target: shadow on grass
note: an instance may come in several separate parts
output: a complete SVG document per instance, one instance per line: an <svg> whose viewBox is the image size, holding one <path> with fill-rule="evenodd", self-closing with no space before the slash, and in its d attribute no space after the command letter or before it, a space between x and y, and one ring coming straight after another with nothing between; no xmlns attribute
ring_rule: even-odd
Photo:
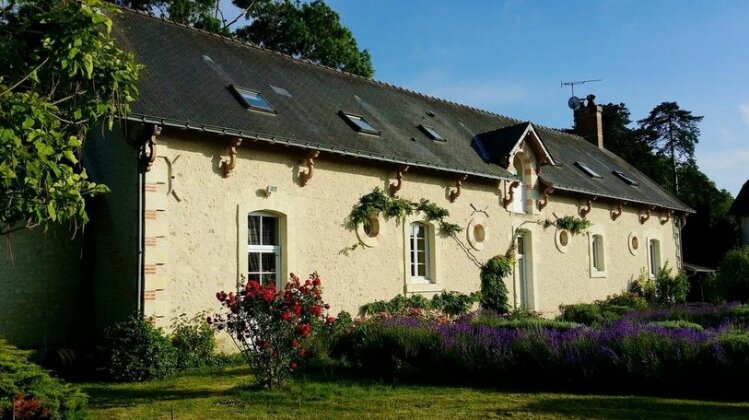
<svg viewBox="0 0 749 420"><path fill-rule="evenodd" d="M701 401L670 400L647 397L630 396L624 397L590 396L579 395L568 397L556 397L547 394L543 397L523 406L523 410L534 413L585 418L596 418L616 420L641 419L671 419L675 418L686 419L749 419L749 408L718 403Z"/></svg>
<svg viewBox="0 0 749 420"><path fill-rule="evenodd" d="M216 385L217 377L224 381L240 382L242 378L247 378L247 382L251 382L251 374L248 368L221 369L211 368L203 368L165 379L136 383L103 383L85 384L81 386L82 390L89 395L92 405L102 408L125 407L151 403L155 401L168 401L202 399L226 395L231 389Z"/></svg>

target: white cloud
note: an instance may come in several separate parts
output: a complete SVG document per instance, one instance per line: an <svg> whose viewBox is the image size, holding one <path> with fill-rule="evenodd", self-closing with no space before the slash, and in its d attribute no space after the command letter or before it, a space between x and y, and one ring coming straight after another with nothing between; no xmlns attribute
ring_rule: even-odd
<svg viewBox="0 0 749 420"><path fill-rule="evenodd" d="M749 103L745 103L740 105L739 109L743 120L748 124L749 124Z"/></svg>
<svg viewBox="0 0 749 420"><path fill-rule="evenodd" d="M699 167L716 183L719 188L724 188L731 192L734 196L737 195L741 187L746 180L746 168L749 167L749 150L743 149L724 149L698 153L697 160Z"/></svg>

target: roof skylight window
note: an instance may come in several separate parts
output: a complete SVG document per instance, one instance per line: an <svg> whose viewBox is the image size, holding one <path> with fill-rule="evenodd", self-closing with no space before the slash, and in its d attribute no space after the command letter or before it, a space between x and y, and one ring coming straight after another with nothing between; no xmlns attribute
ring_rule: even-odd
<svg viewBox="0 0 749 420"><path fill-rule="evenodd" d="M352 128L359 132L377 135L381 132L379 131L363 117L359 115L344 112L340 110L339 114Z"/></svg>
<svg viewBox="0 0 749 420"><path fill-rule="evenodd" d="M237 87L232 85L230 88L244 106L247 108L273 113L277 113L273 107L259 92Z"/></svg>
<svg viewBox="0 0 749 420"><path fill-rule="evenodd" d="M576 167L577 166L584 172L591 177L597 178L601 178L601 175L600 175L586 164L582 162L575 162Z"/></svg>
<svg viewBox="0 0 749 420"><path fill-rule="evenodd" d="M640 184L632 178L630 177L626 174L624 172L615 170L611 172L628 184L633 186L637 186Z"/></svg>
<svg viewBox="0 0 749 420"><path fill-rule="evenodd" d="M419 128L426 133L426 134L430 139L441 142L446 142L446 139L438 132L432 127L423 125L419 125Z"/></svg>

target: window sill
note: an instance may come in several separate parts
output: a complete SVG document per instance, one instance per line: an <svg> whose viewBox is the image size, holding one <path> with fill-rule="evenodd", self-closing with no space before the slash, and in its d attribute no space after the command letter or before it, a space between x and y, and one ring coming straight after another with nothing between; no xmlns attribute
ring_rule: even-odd
<svg viewBox="0 0 749 420"><path fill-rule="evenodd" d="M407 283L405 289L406 293L417 293L434 292L436 293L442 291L443 289L442 285L437 283Z"/></svg>
<svg viewBox="0 0 749 420"><path fill-rule="evenodd" d="M591 278L602 278L607 277L607 272L605 271L598 271L592 270L591 273Z"/></svg>

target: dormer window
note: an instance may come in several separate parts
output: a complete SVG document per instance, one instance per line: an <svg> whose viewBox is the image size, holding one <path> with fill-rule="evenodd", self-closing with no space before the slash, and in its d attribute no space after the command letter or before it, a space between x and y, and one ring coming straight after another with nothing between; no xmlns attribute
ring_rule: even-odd
<svg viewBox="0 0 749 420"><path fill-rule="evenodd" d="M380 135L380 132L362 116L345 112L340 110L339 114L353 129L359 132L376 135Z"/></svg>
<svg viewBox="0 0 749 420"><path fill-rule="evenodd" d="M621 171L615 171L617 170L611 172L614 174L625 182L629 185L633 186L637 186L640 184L632 178L628 176L628 175Z"/></svg>
<svg viewBox="0 0 749 420"><path fill-rule="evenodd" d="M579 168L589 176L595 178L601 178L601 176L595 171L586 164L582 162L575 162L575 165Z"/></svg>
<svg viewBox="0 0 749 420"><path fill-rule="evenodd" d="M242 104L245 108L272 113L277 113L273 107L259 92L247 89L237 87L232 85L230 89L235 96Z"/></svg>
<svg viewBox="0 0 749 420"><path fill-rule="evenodd" d="M419 125L419 128L432 140L440 142L446 142L446 139L438 132L432 127L428 126L426 126L422 124L423 125Z"/></svg>

